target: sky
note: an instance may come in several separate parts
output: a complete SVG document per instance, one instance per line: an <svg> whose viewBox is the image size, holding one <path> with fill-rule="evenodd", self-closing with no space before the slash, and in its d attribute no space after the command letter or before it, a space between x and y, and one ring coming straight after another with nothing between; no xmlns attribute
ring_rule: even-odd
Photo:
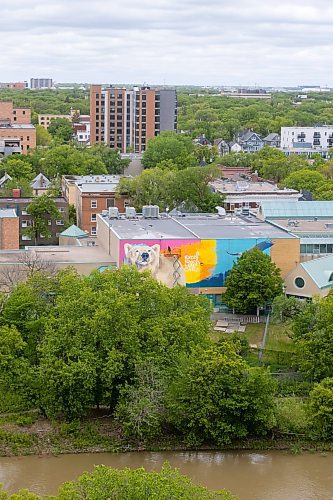
<svg viewBox="0 0 333 500"><path fill-rule="evenodd" d="M10 0L1 2L1 19L0 82L28 80L32 77L50 77L59 82L116 83L138 83L176 85L216 85L281 86L312 85L333 86L332 56L333 52L333 2L325 0L142 0Z"/></svg>

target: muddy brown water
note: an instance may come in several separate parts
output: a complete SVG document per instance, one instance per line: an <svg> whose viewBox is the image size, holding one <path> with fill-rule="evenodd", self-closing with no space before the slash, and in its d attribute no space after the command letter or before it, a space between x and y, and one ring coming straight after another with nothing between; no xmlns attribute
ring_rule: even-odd
<svg viewBox="0 0 333 500"><path fill-rule="evenodd" d="M93 470L94 465L103 464L116 468L135 468L143 466L147 470L159 470L164 462L168 461L198 484L204 485L213 490L225 488L230 490L241 499L260 500L320 500L333 499L333 454L310 454L292 455L285 452L211 452L202 451L198 452L135 452L119 454L112 453L63 455L57 456L32 456L0 458L0 481L8 492L16 492L23 487L41 495L56 493L59 485L66 481L73 480L85 471Z"/></svg>

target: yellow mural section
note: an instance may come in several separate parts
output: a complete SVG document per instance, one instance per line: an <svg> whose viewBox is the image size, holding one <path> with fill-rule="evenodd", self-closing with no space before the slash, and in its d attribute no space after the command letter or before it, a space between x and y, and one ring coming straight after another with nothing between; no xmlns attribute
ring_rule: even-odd
<svg viewBox="0 0 333 500"><path fill-rule="evenodd" d="M179 257L179 260L185 272L186 283L190 284L199 282L212 276L215 267L217 263L216 246L216 240L205 240L197 242L183 245L179 247L173 245L172 254ZM162 253L167 254L167 249Z"/></svg>

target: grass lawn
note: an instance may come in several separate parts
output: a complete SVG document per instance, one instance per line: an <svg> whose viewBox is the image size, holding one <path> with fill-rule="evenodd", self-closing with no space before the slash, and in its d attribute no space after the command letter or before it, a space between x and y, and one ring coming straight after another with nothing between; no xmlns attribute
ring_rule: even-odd
<svg viewBox="0 0 333 500"><path fill-rule="evenodd" d="M264 331L265 324L263 323L256 323L252 324L247 324L246 327L245 336L248 340L249 344L255 345L259 348L260 347Z"/></svg>
<svg viewBox="0 0 333 500"><path fill-rule="evenodd" d="M292 339L287 334L291 331L288 324L277 324L269 323L268 331L265 348L268 349L282 351L288 351L286 352L294 351L294 347Z"/></svg>

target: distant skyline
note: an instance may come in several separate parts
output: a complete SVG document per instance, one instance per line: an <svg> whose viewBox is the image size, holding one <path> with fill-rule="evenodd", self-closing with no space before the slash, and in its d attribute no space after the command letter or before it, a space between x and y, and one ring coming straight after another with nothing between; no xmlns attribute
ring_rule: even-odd
<svg viewBox="0 0 333 500"><path fill-rule="evenodd" d="M0 82L28 80L32 77L51 78L58 82L114 83L119 82L175 85L228 86L280 86L317 85L333 87L333 71L331 65L331 55L333 51L333 5L326 0L282 0L278 2L234 0L144 0L140 2L107 0L29 0L12 0L2 6L0 69Z"/></svg>

